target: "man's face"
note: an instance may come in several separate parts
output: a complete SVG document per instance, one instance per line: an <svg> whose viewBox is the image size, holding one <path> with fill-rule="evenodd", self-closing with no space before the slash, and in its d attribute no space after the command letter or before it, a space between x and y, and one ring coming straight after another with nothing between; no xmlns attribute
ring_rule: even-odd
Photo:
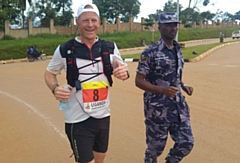
<svg viewBox="0 0 240 163"><path fill-rule="evenodd" d="M166 39L174 39L176 36L178 29L178 23L161 23L163 24L159 24L158 28L160 32L162 37Z"/></svg>
<svg viewBox="0 0 240 163"><path fill-rule="evenodd" d="M81 36L81 40L91 40L95 39L98 31L98 29L100 25L100 20L97 14L93 12L83 12L76 20L76 24L77 24L80 31Z"/></svg>

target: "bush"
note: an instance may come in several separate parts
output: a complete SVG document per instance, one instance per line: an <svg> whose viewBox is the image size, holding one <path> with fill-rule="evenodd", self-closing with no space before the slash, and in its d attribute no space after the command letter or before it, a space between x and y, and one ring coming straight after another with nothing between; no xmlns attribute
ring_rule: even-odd
<svg viewBox="0 0 240 163"><path fill-rule="evenodd" d="M192 28L192 24L185 24L184 27L187 28Z"/></svg>
<svg viewBox="0 0 240 163"><path fill-rule="evenodd" d="M12 36L8 35L4 35L2 39L3 40L15 40L17 39Z"/></svg>

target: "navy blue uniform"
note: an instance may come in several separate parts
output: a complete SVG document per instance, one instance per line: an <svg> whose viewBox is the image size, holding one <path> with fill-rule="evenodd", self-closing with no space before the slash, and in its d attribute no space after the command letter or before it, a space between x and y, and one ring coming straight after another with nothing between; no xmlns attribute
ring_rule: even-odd
<svg viewBox="0 0 240 163"><path fill-rule="evenodd" d="M190 119L189 108L185 100L185 98L180 91L177 92L175 97L171 98L163 94L144 91L144 110L146 130L146 138L147 148L145 152L145 163L157 163L157 158L163 151L166 144L168 133L170 133L171 137L175 142L174 146L170 151L167 157L168 161L172 163L176 163L181 161L183 157L190 153L193 146L194 140L190 124ZM158 86L165 87L172 86L181 89L182 72L184 64L181 51L180 46L175 40L173 43L174 47L171 49L161 38L159 41L146 48L142 53L141 58L138 64L137 72L146 76L145 80L150 83Z"/></svg>

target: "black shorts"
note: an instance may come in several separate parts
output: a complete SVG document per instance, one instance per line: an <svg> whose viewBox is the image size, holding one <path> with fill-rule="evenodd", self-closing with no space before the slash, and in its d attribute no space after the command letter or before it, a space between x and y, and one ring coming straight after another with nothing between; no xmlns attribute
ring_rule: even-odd
<svg viewBox="0 0 240 163"><path fill-rule="evenodd" d="M86 120L78 123L68 124L70 123L65 123L65 131L67 135L69 140L75 157L75 161L80 163L84 163L92 161L94 158L93 151L97 152L104 153L107 151L108 147L109 135L110 117L106 117L101 119L97 119L91 117Z"/></svg>

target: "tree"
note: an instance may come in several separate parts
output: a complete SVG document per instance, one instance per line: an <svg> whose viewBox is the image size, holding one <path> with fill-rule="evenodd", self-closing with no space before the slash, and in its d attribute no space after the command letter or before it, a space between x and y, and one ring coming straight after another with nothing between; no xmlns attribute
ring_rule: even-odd
<svg viewBox="0 0 240 163"><path fill-rule="evenodd" d="M9 20L10 22L10 24L19 24L20 15L21 11L16 0L1 0L0 3L0 29L4 29L4 24L6 20Z"/></svg>
<svg viewBox="0 0 240 163"><path fill-rule="evenodd" d="M28 20L32 19L30 20L34 21L32 22L35 23L37 18L38 18L37 13L38 15L38 10L35 3L32 3L29 8L26 9L26 18L24 22L25 26L28 26ZM41 23L39 21L38 25L39 23L39 27Z"/></svg>
<svg viewBox="0 0 240 163"><path fill-rule="evenodd" d="M176 12L177 10L177 2L173 2L173 0L168 0L168 2L166 2L163 8L163 11L159 9L158 11L157 9L155 14L150 14L148 15L149 19L154 19L155 23L159 22L158 21L158 15L162 12ZM180 13L179 16L181 15L181 11L183 7L180 3L179 5L179 9Z"/></svg>
<svg viewBox="0 0 240 163"><path fill-rule="evenodd" d="M202 6L207 6L210 2L210 0L194 0L194 4L192 8L194 10L196 9L198 12L199 10L197 6L197 4L201 3L204 5ZM185 18L183 17L184 20L189 21L189 17L193 17L192 16L189 12L192 10L187 10L188 11L190 11L185 13ZM199 15L198 17L196 13L195 12L195 16L197 20L196 19L197 25L200 20L199 19ZM192 0L189 0L189 2L188 9L190 9L191 7L190 8Z"/></svg>
<svg viewBox="0 0 240 163"><path fill-rule="evenodd" d="M148 28L151 27L154 23L154 19L150 18L145 18L144 21L145 22L141 24L145 26Z"/></svg>
<svg viewBox="0 0 240 163"><path fill-rule="evenodd" d="M223 22L225 23L230 22L234 22L236 19L236 15L237 14L233 15L227 12L224 12L218 9L215 16L215 19L219 19Z"/></svg>
<svg viewBox="0 0 240 163"><path fill-rule="evenodd" d="M197 4L202 2L203 6L207 6L210 2L210 0L194 0L194 4L192 8L198 8L196 7L197 5ZM188 8L190 8L192 1L193 0L189 0L189 3Z"/></svg>
<svg viewBox="0 0 240 163"><path fill-rule="evenodd" d="M231 14L227 12L226 11L223 15L222 20L224 22L235 22L235 18L234 15Z"/></svg>
<svg viewBox="0 0 240 163"><path fill-rule="evenodd" d="M149 19L153 19L155 22L156 24L158 21L158 17L161 12L164 12L161 10L156 10L156 13L154 14L150 14L148 15Z"/></svg>
<svg viewBox="0 0 240 163"><path fill-rule="evenodd" d="M64 25L69 26L70 22L70 21L73 17L73 12L71 8L72 2L72 0L41 0L33 1L36 3L32 3L32 0L0 0L0 29L4 29L4 24L5 20L9 20L11 25L12 24L17 24L21 26L23 26L27 25L27 20L32 19L33 21L37 18L41 19L41 24L44 26L49 26L50 19L54 19L55 25ZM27 2L29 3L30 7L26 10ZM25 18L25 15L25 11L27 11L27 14Z"/></svg>
<svg viewBox="0 0 240 163"><path fill-rule="evenodd" d="M55 19L54 18L55 25L69 26L70 25L70 21L73 17L73 12L71 8L72 2L71 0L70 1L68 0L53 0L54 5L55 3L57 15Z"/></svg>
<svg viewBox="0 0 240 163"><path fill-rule="evenodd" d="M166 12L177 12L177 2L173 2L173 0L168 0L167 4L166 2L163 8L163 11ZM183 7L180 3L179 5L179 10L180 12Z"/></svg>
<svg viewBox="0 0 240 163"><path fill-rule="evenodd" d="M50 19L53 19L55 23L55 25L69 26L70 22L70 20L74 17L72 16L73 12L71 8L72 1L70 0L41 0L35 4L37 10L36 16L40 18L41 20L41 26L49 26Z"/></svg>
<svg viewBox="0 0 240 163"><path fill-rule="evenodd" d="M216 15L212 13L209 11L205 11L207 12L203 12L200 14L204 21L208 21L213 20L213 19L215 16Z"/></svg>
<svg viewBox="0 0 240 163"><path fill-rule="evenodd" d="M140 12L140 7L141 3L137 0L127 0L129 1L123 0L93 0L93 4L94 2L98 7L100 12L100 16L101 18L105 17L109 23L115 24L116 22L116 18L121 18L119 19L123 22L128 22L129 18L130 17L137 18L137 16Z"/></svg>
<svg viewBox="0 0 240 163"><path fill-rule="evenodd" d="M182 11L182 14L180 18L181 19L183 24L184 24L191 22L189 23L197 22L195 23L199 24L202 18L199 12L194 10L193 8L186 8L186 9Z"/></svg>
<svg viewBox="0 0 240 163"><path fill-rule="evenodd" d="M218 9L215 15L215 20L216 20L222 19L223 15L222 17L223 14L223 11L222 11Z"/></svg>
<svg viewBox="0 0 240 163"><path fill-rule="evenodd" d="M203 3L204 6L207 6L210 2L210 0L204 0Z"/></svg>
<svg viewBox="0 0 240 163"><path fill-rule="evenodd" d="M22 24L24 28L25 15L24 12L26 9L26 3L28 2L30 6L32 4L32 0L18 0L16 2L18 3L18 7L21 9L21 14Z"/></svg>
<svg viewBox="0 0 240 163"><path fill-rule="evenodd" d="M40 0L39 2L35 4L37 9L38 9L37 16L38 17L40 18L41 22L41 26L48 27L50 24L50 19L54 19L56 16L56 9L53 2L50 0Z"/></svg>
<svg viewBox="0 0 240 163"><path fill-rule="evenodd" d="M240 20L240 11L239 11L234 14L234 18L237 20Z"/></svg>

